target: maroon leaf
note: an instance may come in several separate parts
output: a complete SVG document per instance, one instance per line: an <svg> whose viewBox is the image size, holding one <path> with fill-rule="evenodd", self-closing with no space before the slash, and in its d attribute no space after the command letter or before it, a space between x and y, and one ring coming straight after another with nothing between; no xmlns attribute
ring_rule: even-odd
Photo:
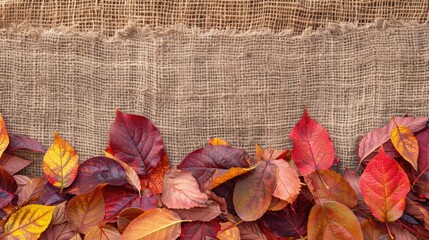
<svg viewBox="0 0 429 240"><path fill-rule="evenodd" d="M44 233L41 235L40 240L70 240L77 232L71 229L70 225L67 221L66 223L62 223L57 225L52 225L46 229Z"/></svg>
<svg viewBox="0 0 429 240"><path fill-rule="evenodd" d="M126 178L126 173L123 167L117 162L109 158L105 157L95 157L85 161L85 162L79 165L77 177L70 187L65 190L69 193L78 195L86 193L94 189L98 185L103 183L107 183L110 185L119 186L127 183Z"/></svg>
<svg viewBox="0 0 429 240"><path fill-rule="evenodd" d="M402 164L406 170L410 179L411 187L414 192L420 197L429 198L429 140L429 128L426 128L415 135L418 140L419 148L420 150L418 160L418 172L408 164Z"/></svg>
<svg viewBox="0 0 429 240"><path fill-rule="evenodd" d="M370 209L368 205L367 206L365 202L359 187L359 183L360 177L357 173L346 169L344 174L344 178L348 181L350 185L353 189L356 194L357 198L357 204L356 208L360 211L355 212L357 213L361 213L365 216L369 216L372 214Z"/></svg>
<svg viewBox="0 0 429 240"><path fill-rule="evenodd" d="M183 223L182 225L182 229L180 237L180 239L189 240L200 240L209 238L213 238L216 239L217 234L220 230L221 228L220 224L217 221L213 220L209 222L195 221L196 222Z"/></svg>
<svg viewBox="0 0 429 240"><path fill-rule="evenodd" d="M212 202L212 204L206 207L197 207L189 209L176 209L172 210L175 211L180 217L183 220L199 221L208 222L214 219L222 213L222 212L218 203L214 202Z"/></svg>
<svg viewBox="0 0 429 240"><path fill-rule="evenodd" d="M289 136L293 141L293 145L292 158L296 166L302 175L307 175L315 171L325 169L329 169L332 165L334 161L334 151L333 144L328 134L327 130L318 124L314 120L310 118L306 110L304 110L304 113L301 119L292 130Z"/></svg>
<svg viewBox="0 0 429 240"><path fill-rule="evenodd" d="M18 200L17 204L20 205L26 204L28 202L33 201L39 198L42 194L45 188L46 180L43 178L33 178L24 186L18 195Z"/></svg>
<svg viewBox="0 0 429 240"><path fill-rule="evenodd" d="M1 166L8 172L12 175L13 175L23 169L27 166L31 164L33 161L23 159L19 157L5 153L1 156L0 161L0 166Z"/></svg>
<svg viewBox="0 0 429 240"><path fill-rule="evenodd" d="M259 227L256 222L243 222L237 225L238 229L239 227L241 240L267 240L267 238Z"/></svg>
<svg viewBox="0 0 429 240"><path fill-rule="evenodd" d="M386 226L372 219L367 219L361 223L361 226L364 237L364 239L373 240L386 240L390 239L390 238L387 231Z"/></svg>
<svg viewBox="0 0 429 240"><path fill-rule="evenodd" d="M138 197L136 198L132 201L130 206L132 207L136 207L140 208L145 211L146 211L157 208L158 204L158 198L151 190L147 189L146 189L142 191L141 197Z"/></svg>
<svg viewBox="0 0 429 240"><path fill-rule="evenodd" d="M24 135L14 134L9 134L9 144L6 150L6 152L12 152L18 150L28 150L34 152L43 153L47 152L44 146L36 140Z"/></svg>
<svg viewBox="0 0 429 240"><path fill-rule="evenodd" d="M162 139L159 131L150 121L150 120L144 117L130 114L125 114L117 110L115 122L111 126L109 138L109 145L107 151L119 159L125 162L135 169L137 173L142 176L145 176L156 168L161 159L164 148Z"/></svg>
<svg viewBox="0 0 429 240"><path fill-rule="evenodd" d="M0 208L2 208L6 206L11 202L15 195L18 186L12 175L7 172L6 170L1 167L0 168Z"/></svg>
<svg viewBox="0 0 429 240"><path fill-rule="evenodd" d="M197 150L189 154L181 163L178 168L192 173L198 182L202 192L204 192L210 188L212 180L226 172L229 169L233 167L240 167L245 168L249 167L251 162L248 154L243 150L221 145L217 145L213 146L209 146Z"/></svg>
<svg viewBox="0 0 429 240"><path fill-rule="evenodd" d="M66 200L64 196L58 192L59 189L53 186L49 183L47 183L44 190L42 194L34 203L38 204L47 205L54 205L62 202Z"/></svg>
<svg viewBox="0 0 429 240"><path fill-rule="evenodd" d="M279 211L268 211L260 220L260 221L264 228L269 229L272 235L280 238L293 237L302 237L306 236L307 232L307 222L310 211L314 203L310 192L307 188L303 188L297 199L290 205Z"/></svg>

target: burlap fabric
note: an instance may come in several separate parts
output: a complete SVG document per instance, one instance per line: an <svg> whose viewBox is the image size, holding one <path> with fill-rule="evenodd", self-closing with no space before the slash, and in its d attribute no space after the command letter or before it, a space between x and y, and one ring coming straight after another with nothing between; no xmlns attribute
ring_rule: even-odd
<svg viewBox="0 0 429 240"><path fill-rule="evenodd" d="M308 27L316 28L332 22L357 22L361 24L372 22L377 18L424 22L428 19L429 7L429 2L425 0L350 0L346 1L338 0L98 0L78 0L62 1L40 0L8 0L0 2L0 27L5 28L24 23L34 27L40 27L73 26L79 30L100 32L112 37L116 30L123 28L130 21L142 27L148 25L153 27L158 26L181 24L189 26L196 26L202 29L224 29L228 27L239 30L269 28L275 31L281 31L285 29L292 29L299 34Z"/></svg>
<svg viewBox="0 0 429 240"><path fill-rule="evenodd" d="M66 28L44 29L9 29L0 31L0 108L10 132L31 135L49 147L55 129L76 148L82 161L94 155L101 155L107 144L109 128L114 119L116 107L127 113L141 114L149 117L161 130L172 163L178 163L191 151L205 145L210 136L219 136L253 153L255 143L281 148L292 146L288 134L300 117L305 105L312 117L328 129L340 161L339 169L356 166L355 148L359 137L372 129L386 124L393 115L412 114L418 116L429 116L429 26L425 24L390 24L383 20L360 27L350 24L333 25L317 31L307 31L297 37L287 32L204 30L179 26L154 29L150 27L138 28L132 25L116 33L115 37L103 37L97 34L79 33ZM41 155L28 172L36 175L41 173Z"/></svg>

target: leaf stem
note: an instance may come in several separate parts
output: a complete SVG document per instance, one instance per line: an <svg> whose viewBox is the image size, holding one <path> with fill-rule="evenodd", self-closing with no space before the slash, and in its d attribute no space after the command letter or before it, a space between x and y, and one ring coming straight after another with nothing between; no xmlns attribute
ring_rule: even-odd
<svg viewBox="0 0 429 240"><path fill-rule="evenodd" d="M386 227L390 238L392 240L394 240L394 238L389 227L387 222L385 222Z"/></svg>
<svg viewBox="0 0 429 240"><path fill-rule="evenodd" d="M330 187L328 186L322 177L319 171L316 171L319 178L327 190L329 190Z"/></svg>

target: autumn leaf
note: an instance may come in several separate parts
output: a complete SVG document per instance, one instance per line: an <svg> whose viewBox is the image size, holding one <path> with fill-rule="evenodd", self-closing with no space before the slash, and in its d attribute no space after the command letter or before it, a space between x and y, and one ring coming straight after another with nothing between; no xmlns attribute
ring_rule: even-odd
<svg viewBox="0 0 429 240"><path fill-rule="evenodd" d="M38 153L45 153L46 151L45 147L39 142L38 141L27 136L15 134L9 134L9 139L10 141L8 146L6 150L6 152L13 152L19 150L27 150Z"/></svg>
<svg viewBox="0 0 429 240"><path fill-rule="evenodd" d="M371 214L371 210L365 202L359 187L360 176L355 172L346 169L344 175L344 179L346 179L355 192L355 193L357 197L357 202L356 209L358 209L360 213L364 214L365 215L369 215Z"/></svg>
<svg viewBox="0 0 429 240"><path fill-rule="evenodd" d="M407 169L410 177L411 185L412 190L420 196L422 197L429 198L429 139L429 128L426 128L420 132L416 134L417 140L418 138L419 149L418 168L418 172L413 168ZM408 167L403 165L406 169Z"/></svg>
<svg viewBox="0 0 429 240"><path fill-rule="evenodd" d="M126 183L126 173L124 168L117 162L109 158L105 157L93 157L80 164L77 177L73 183L66 191L71 194L83 194L93 190L94 188L103 183L115 186L119 186Z"/></svg>
<svg viewBox="0 0 429 240"><path fill-rule="evenodd" d="M274 191L273 196L291 203L296 199L300 191L301 187L300 180L297 173L290 165L287 161L283 160L275 160L270 162L278 167L278 171L276 183L276 187Z"/></svg>
<svg viewBox="0 0 429 240"><path fill-rule="evenodd" d="M18 186L12 175L7 172L6 170L1 167L0 168L0 208L2 208L6 206L11 202L15 195Z"/></svg>
<svg viewBox="0 0 429 240"><path fill-rule="evenodd" d="M293 237L300 237L302 238L307 235L307 222L310 211L314 204L312 196L310 192L307 188L303 188L297 199L291 204L279 211L270 211L266 212L260 220L259 220L264 228L269 230L271 233L273 235L280 238Z"/></svg>
<svg viewBox="0 0 429 240"><path fill-rule="evenodd" d="M196 207L189 209L176 209L172 210L174 211L179 215L181 219L195 221L199 221L208 222L214 219L222 213L222 212L218 203L214 202L212 202L209 206L205 207Z"/></svg>
<svg viewBox="0 0 429 240"><path fill-rule="evenodd" d="M268 146L270 147L264 149L262 148L257 144L255 146L255 160L258 162L264 160L280 160L280 159L288 161L291 159L291 150L276 150L271 148L271 146Z"/></svg>
<svg viewBox="0 0 429 240"><path fill-rule="evenodd" d="M148 240L155 239L174 240L180 235L181 231L181 223L186 221L180 219L176 212L166 209L156 208L148 211L136 218L129 224L123 233L121 239L125 240L130 239Z"/></svg>
<svg viewBox="0 0 429 240"><path fill-rule="evenodd" d="M34 203L45 205L53 205L58 204L66 200L65 195L61 193L59 193L57 188L48 183L46 183L45 188L42 194Z"/></svg>
<svg viewBox="0 0 429 240"><path fill-rule="evenodd" d="M46 153L43 159L42 166L43 171L45 176L50 183L61 190L66 187L70 186L76 177L78 169L78 156L76 152L70 144L59 136L57 132L54 132L55 138L53 144L49 148Z"/></svg>
<svg viewBox="0 0 429 240"><path fill-rule="evenodd" d="M213 146L216 145L230 146L230 144L226 141L220 138L210 138L209 140L209 144Z"/></svg>
<svg viewBox="0 0 429 240"><path fill-rule="evenodd" d="M240 231L236 224L231 222L227 222L223 223L220 223L221 227L221 229L218 233L216 237L220 240L230 240L234 239L235 240L239 240L241 239L240 235Z"/></svg>
<svg viewBox="0 0 429 240"><path fill-rule="evenodd" d="M162 201L166 206L170 208L183 209L189 209L195 207L203 207L208 205L208 196L200 191L199 186L196 180L190 172L182 171L174 167L167 171L164 177Z"/></svg>
<svg viewBox="0 0 429 240"><path fill-rule="evenodd" d="M370 154L376 150L384 143L390 139L391 132L395 125L393 118L386 127L379 128L375 129L367 134L364 138L360 141L358 149L358 155L361 161L367 158L369 154ZM413 132L417 132L425 127L428 120L428 118L403 117L395 117L395 122L399 125L405 126Z"/></svg>
<svg viewBox="0 0 429 240"><path fill-rule="evenodd" d="M368 240L372 239L375 240L390 239L389 235L387 231L386 226L380 223L375 221L372 219L367 219L361 223L361 228L363 233L364 239L368 239Z"/></svg>
<svg viewBox="0 0 429 240"><path fill-rule="evenodd" d="M286 207L289 203L287 201L279 199L280 198L272 197L270 205L268 209L268 211L277 211L281 210Z"/></svg>
<svg viewBox="0 0 429 240"><path fill-rule="evenodd" d="M421 203L414 200L409 197L407 197L406 200L406 211L413 216L423 222L426 229L429 229L429 212L427 206L425 209L425 206Z"/></svg>
<svg viewBox="0 0 429 240"><path fill-rule="evenodd" d="M395 125L391 132L390 137L391 141L395 148L401 155L401 156L413 166L416 171L418 168L417 162L419 153L419 146L416 138L411 130L404 126Z"/></svg>
<svg viewBox="0 0 429 240"><path fill-rule="evenodd" d="M53 206L46 206L38 205L32 204L34 205L28 205L19 209L19 210L12 214L7 222L4 227L4 239L38 239L42 232L46 230L49 225L50 224L55 207Z"/></svg>
<svg viewBox="0 0 429 240"><path fill-rule="evenodd" d="M71 240L78 233L71 229L69 223L65 222L60 224L54 225L50 225L42 234L40 238L40 240Z"/></svg>
<svg viewBox="0 0 429 240"><path fill-rule="evenodd" d="M69 202L66 207L65 213L66 219L70 222L72 229L73 229L83 234L87 233L93 226L97 226L104 219L105 205L103 195L101 189L105 185L101 185L91 192L73 197Z"/></svg>
<svg viewBox="0 0 429 240"><path fill-rule="evenodd" d="M220 230L221 229L221 225L217 221L213 220L212 221L206 222L198 221L186 223L183 224L181 232L180 239L187 240L198 240L211 238L216 239L217 234Z"/></svg>
<svg viewBox="0 0 429 240"><path fill-rule="evenodd" d="M125 114L117 110L116 113L116 118L110 129L109 141L109 145L106 151L123 161L135 169L138 175L145 176L154 170L158 165L161 160L162 154L164 150L163 142L159 131L150 121L150 120L144 117L130 114Z"/></svg>
<svg viewBox="0 0 429 240"><path fill-rule="evenodd" d="M1 166L8 172L12 175L13 175L20 171L32 163L33 161L23 159L19 157L5 153L3 153L3 154L0 158L0 166Z"/></svg>
<svg viewBox="0 0 429 240"><path fill-rule="evenodd" d="M103 226L95 226L90 229L85 235L84 240L119 240L121 236L121 235L118 230L114 227L110 225L105 225Z"/></svg>
<svg viewBox="0 0 429 240"><path fill-rule="evenodd" d="M212 189L227 181L231 179L239 176L255 169L255 166L252 166L248 168L233 167L227 170L227 171L213 179L210 189Z"/></svg>
<svg viewBox="0 0 429 240"><path fill-rule="evenodd" d="M393 222L402 216L405 206L405 199L410 189L410 184L407 175L395 160L386 155L382 148L375 158L370 162L368 164L361 176L359 186L366 203L370 208L372 213L380 222Z"/></svg>
<svg viewBox="0 0 429 240"><path fill-rule="evenodd" d="M27 182L30 182L32 178L29 177L24 175L22 175L16 174L12 176L14 179L17 185L18 186L16 192L15 190L15 194L19 194L23 187L29 183Z"/></svg>
<svg viewBox="0 0 429 240"><path fill-rule="evenodd" d="M184 170L192 173L192 174L196 179L202 192L209 190L213 179L223 174L233 167L245 168L249 168L251 163L249 155L243 150L225 146L218 145L214 146L209 146L196 150L185 157L178 167L178 169Z"/></svg>
<svg viewBox="0 0 429 240"><path fill-rule="evenodd" d="M341 203L345 205L351 209L355 208L357 204L357 197L355 192L348 182L339 174L331 170L320 170L304 177L305 182L312 193L314 198L316 202L321 204L326 201L336 201Z"/></svg>
<svg viewBox="0 0 429 240"><path fill-rule="evenodd" d="M1 114L0 115L0 157L1 157L4 151L5 151L9 144L9 136L6 127L5 123Z"/></svg>
<svg viewBox="0 0 429 240"><path fill-rule="evenodd" d="M118 230L122 233L126 228L132 220L133 220L139 216L144 213L144 210L140 208L126 208L118 215L117 222Z"/></svg>
<svg viewBox="0 0 429 240"><path fill-rule="evenodd" d="M363 234L358 221L356 217L350 209L344 205L340 203L333 201L327 201L322 204L317 204L311 209L310 214L308 220L308 240L331 239L363 239Z"/></svg>
<svg viewBox="0 0 429 240"><path fill-rule="evenodd" d="M255 223L257 222L243 222L237 225L237 226L240 232L240 236L241 240L267 240L267 238L263 233L259 226Z"/></svg>
<svg viewBox="0 0 429 240"><path fill-rule="evenodd" d="M117 162L124 168L126 175L126 181L132 186L140 193L141 191L141 183L138 175L134 169L130 166L124 162L120 160L111 154L109 152L105 151L105 156Z"/></svg>
<svg viewBox="0 0 429 240"><path fill-rule="evenodd" d="M304 110L303 116L301 119L292 130L289 136L293 141L293 145L292 158L298 169L302 175L307 175L315 171L325 169L329 169L332 165L334 161L334 151L333 144L325 128L317 124L314 120L310 118L306 110Z"/></svg>
<svg viewBox="0 0 429 240"><path fill-rule="evenodd" d="M65 201L57 205L56 206L53 215L52 219L52 223L50 223L54 225L61 224L67 221L67 220L65 217L65 212L67 201Z"/></svg>
<svg viewBox="0 0 429 240"><path fill-rule="evenodd" d="M167 154L163 152L161 161L155 169L147 176L141 179L141 185L145 187L150 189L155 194L159 194L163 192L163 184L164 176L168 169L170 169L170 166Z"/></svg>
<svg viewBox="0 0 429 240"><path fill-rule="evenodd" d="M237 182L234 189L233 198L233 203L238 216L245 221L253 221L261 217L267 210L270 205L273 193L277 183L278 167L269 161L262 161L257 163L255 169L247 174L242 176Z"/></svg>
<svg viewBox="0 0 429 240"><path fill-rule="evenodd" d="M20 206L37 199L41 196L45 188L45 183L46 183L44 178L33 178L24 186L18 195L18 199L17 204Z"/></svg>
<svg viewBox="0 0 429 240"><path fill-rule="evenodd" d="M395 238L394 240L417 240L417 237L411 233L400 224L396 222L393 222L388 224L391 231Z"/></svg>

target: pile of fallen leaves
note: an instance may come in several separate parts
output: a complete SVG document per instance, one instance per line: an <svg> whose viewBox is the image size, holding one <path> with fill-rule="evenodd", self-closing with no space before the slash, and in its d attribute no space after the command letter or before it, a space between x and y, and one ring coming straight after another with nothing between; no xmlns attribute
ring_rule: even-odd
<svg viewBox="0 0 429 240"><path fill-rule="evenodd" d="M189 153L179 165L170 167L159 130L146 118L117 111L116 118L110 129L109 142L104 156L93 157L79 164L78 154L68 142L55 132L53 143L47 150L35 140L25 136L8 134L4 120L0 117L0 239L145 239L295 239L417 239L429 239L429 162L428 158L429 130L426 124L428 118L400 117L392 118L388 125L367 134L360 143L357 153L364 173L347 170L343 176L330 168L339 161L335 156L332 142L326 130L309 117L306 111L289 135L293 142L293 150L275 150L256 146L256 154L252 157L242 149L234 148L220 138L212 138L207 146ZM43 154L42 166L44 177L28 177L17 173L33 162L13 155L16 150L27 150Z"/></svg>

